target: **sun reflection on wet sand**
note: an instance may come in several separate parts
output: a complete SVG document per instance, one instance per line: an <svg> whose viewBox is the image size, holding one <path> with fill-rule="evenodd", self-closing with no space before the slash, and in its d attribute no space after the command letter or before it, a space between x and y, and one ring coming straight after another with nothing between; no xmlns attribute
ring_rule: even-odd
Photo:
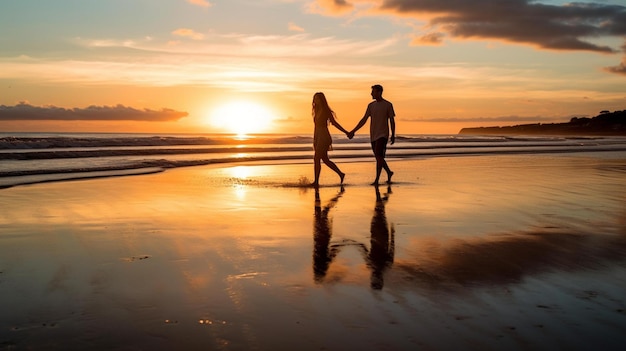
<svg viewBox="0 0 626 351"><path fill-rule="evenodd" d="M348 185L313 188L298 185L298 179L311 175L312 165L206 167L179 169L153 175L48 184L2 190L0 221L0 301L4 301L0 321L0 344L31 348L61 349L69 343L88 350L90 346L139 348L280 349L339 349L347 344L360 349L384 348L393 349L491 348L495 339L500 347L569 349L591 342L606 349L624 341L626 275L626 177L620 167L626 160L547 156L534 158L519 156L444 158L394 162L394 185L377 188L368 185L374 168L371 163L344 163Z"/></svg>

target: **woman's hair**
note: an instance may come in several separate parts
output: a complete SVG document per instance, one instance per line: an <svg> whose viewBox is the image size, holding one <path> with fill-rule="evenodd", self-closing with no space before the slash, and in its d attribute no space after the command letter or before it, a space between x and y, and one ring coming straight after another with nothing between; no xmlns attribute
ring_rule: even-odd
<svg viewBox="0 0 626 351"><path fill-rule="evenodd" d="M329 115L332 115L332 117L336 118L336 116L334 112L330 107L325 96L323 92L318 92L314 94L312 104L312 115L314 119L316 115L316 114L320 113L329 112Z"/></svg>

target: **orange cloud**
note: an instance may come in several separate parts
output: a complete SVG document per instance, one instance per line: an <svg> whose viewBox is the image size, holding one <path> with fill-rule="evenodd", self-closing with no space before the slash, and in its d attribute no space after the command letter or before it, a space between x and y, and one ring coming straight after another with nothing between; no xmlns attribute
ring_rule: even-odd
<svg viewBox="0 0 626 351"><path fill-rule="evenodd" d="M488 117L445 117L437 118L433 117L421 118L400 118L399 120L410 122L428 122L443 123L466 122L479 122L483 123L506 122L532 122L530 123L548 122L563 121L572 117L555 117L533 116L522 116L512 115L510 116Z"/></svg>
<svg viewBox="0 0 626 351"><path fill-rule="evenodd" d="M288 29L291 31L303 32L305 31L304 28L301 27L292 22L291 21L288 25Z"/></svg>
<svg viewBox="0 0 626 351"><path fill-rule="evenodd" d="M338 15L343 15L352 12L355 6L349 2L345 0L317 0L309 5L309 12L335 16Z"/></svg>
<svg viewBox="0 0 626 351"><path fill-rule="evenodd" d="M172 32L172 34L177 35L177 36L188 37L194 40L201 40L204 38L204 34L198 33L191 29L185 28L179 28Z"/></svg>
<svg viewBox="0 0 626 351"><path fill-rule="evenodd" d="M193 5L195 5L207 8L208 8L214 5L213 4L206 0L187 0L187 2Z"/></svg>
<svg viewBox="0 0 626 351"><path fill-rule="evenodd" d="M446 34L438 32L433 32L420 36L414 36L411 42L411 45L438 45L442 44L443 40L444 35Z"/></svg>

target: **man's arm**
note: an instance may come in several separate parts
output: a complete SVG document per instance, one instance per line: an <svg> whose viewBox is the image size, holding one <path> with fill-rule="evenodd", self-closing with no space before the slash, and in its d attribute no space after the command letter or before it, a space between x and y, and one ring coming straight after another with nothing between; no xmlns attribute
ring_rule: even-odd
<svg viewBox="0 0 626 351"><path fill-rule="evenodd" d="M347 134L348 138L351 139L353 138L357 130L358 131L366 122L368 117L367 115L362 118L354 129Z"/></svg>
<svg viewBox="0 0 626 351"><path fill-rule="evenodd" d="M348 137L351 139L358 130L365 125L370 115L369 110L369 105L368 108L365 113L361 120L358 123L348 134Z"/></svg>
<svg viewBox="0 0 626 351"><path fill-rule="evenodd" d="M354 133L360 129L360 128L364 126L367 121L367 120L369 116L367 115L365 115L359 122L351 132Z"/></svg>

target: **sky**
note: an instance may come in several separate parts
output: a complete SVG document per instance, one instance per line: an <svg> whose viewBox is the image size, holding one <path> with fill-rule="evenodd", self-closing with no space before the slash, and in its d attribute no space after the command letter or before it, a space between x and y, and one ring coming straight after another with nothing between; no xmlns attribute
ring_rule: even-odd
<svg viewBox="0 0 626 351"><path fill-rule="evenodd" d="M599 0L582 2L511 0L154 0L58 0L52 1L0 0L0 132L257 133L312 133L311 102L314 92L324 92L340 123L348 130L356 126L371 99L370 85L383 84L383 97L395 104L397 134L455 134L463 127L565 122L574 117L594 117L601 111L626 110L626 3L622 0Z"/></svg>

